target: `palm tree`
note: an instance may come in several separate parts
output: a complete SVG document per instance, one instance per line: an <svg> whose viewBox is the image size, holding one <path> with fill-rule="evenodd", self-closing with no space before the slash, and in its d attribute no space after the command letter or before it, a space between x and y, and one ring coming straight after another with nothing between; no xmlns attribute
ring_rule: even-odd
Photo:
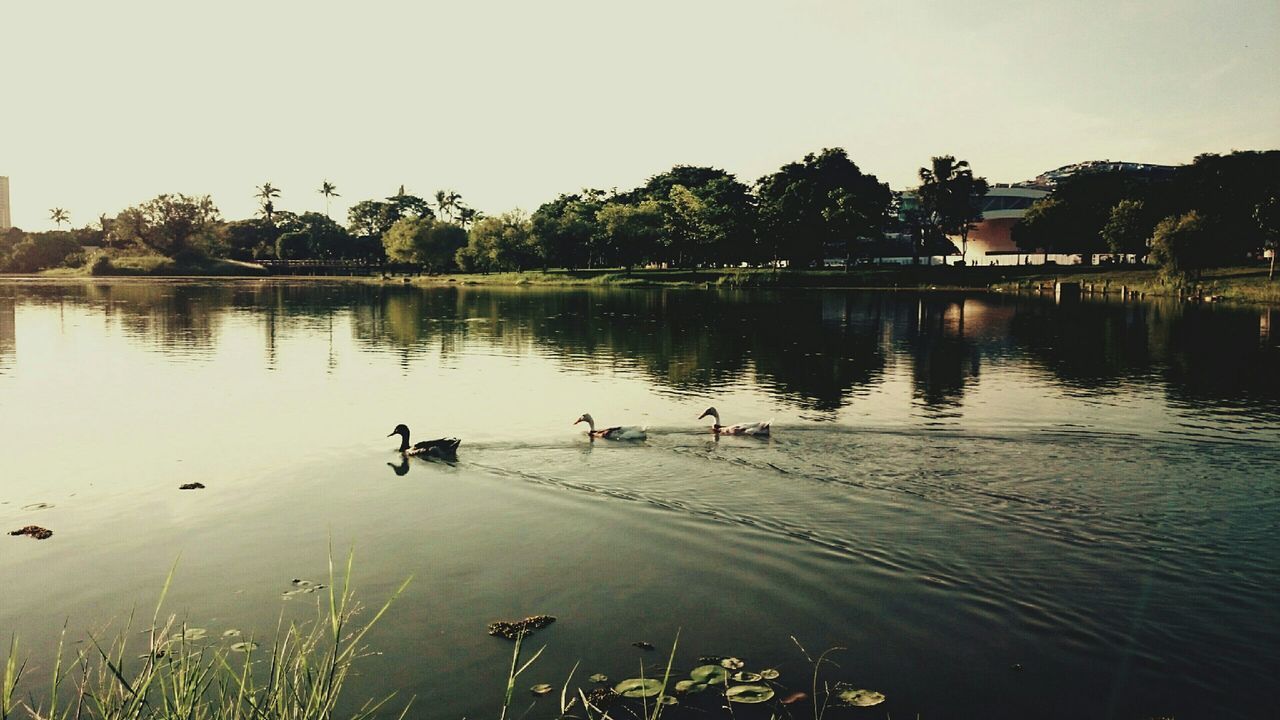
<svg viewBox="0 0 1280 720"><path fill-rule="evenodd" d="M275 188L269 181L258 187L256 197L259 198L265 219L270 223L272 220L274 209L273 199L279 197L281 191L277 188Z"/></svg>
<svg viewBox="0 0 1280 720"><path fill-rule="evenodd" d="M336 186L327 180L324 180L318 192L324 196L326 203L326 216L329 216L330 212L330 198L340 196L340 194L336 192Z"/></svg>
<svg viewBox="0 0 1280 720"><path fill-rule="evenodd" d="M460 194L452 190L447 191L441 190L436 192L435 197L437 202L437 206L443 218L447 216L449 220L456 220L458 213L462 207Z"/></svg>
<svg viewBox="0 0 1280 720"><path fill-rule="evenodd" d="M50 210L50 219L54 221L58 228L60 229L62 223L67 222L69 223L69 213L61 208L54 208Z"/></svg>
<svg viewBox="0 0 1280 720"><path fill-rule="evenodd" d="M943 234L960 235L962 263L967 253L967 238L974 222L981 219L980 199L986 195L989 187L985 178L975 178L967 160L957 161L953 155L932 157L930 168L920 168L918 173L921 183L918 194L922 208L926 215L926 221Z"/></svg>
<svg viewBox="0 0 1280 720"><path fill-rule="evenodd" d="M459 224L465 229L471 224L484 217L481 212L473 208L465 206L461 206L458 211Z"/></svg>

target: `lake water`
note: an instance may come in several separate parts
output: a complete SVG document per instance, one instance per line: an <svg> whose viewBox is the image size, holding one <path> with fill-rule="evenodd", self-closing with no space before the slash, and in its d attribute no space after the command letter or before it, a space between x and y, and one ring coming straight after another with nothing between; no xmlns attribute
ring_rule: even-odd
<svg viewBox="0 0 1280 720"><path fill-rule="evenodd" d="M55 531L48 541L0 536L0 634L18 633L38 675L65 623L74 638L153 607L171 565L178 566L166 607L216 635L230 627L269 636L279 620L314 612L314 595L281 598L293 578L325 579L330 541L340 557L354 547L358 595L376 606L411 574L412 584L373 633L352 697L392 690L418 697L414 717L497 717L512 645L485 633L488 622L545 613L559 620L530 640L548 649L519 683L562 683L573 665L620 680L661 659L679 630L678 669L687 670L701 654L733 655L782 670L782 684L807 689L809 669L792 636L811 652L843 646L828 677L885 693L886 704L844 715L940 718L1264 718L1280 713L1280 311L911 293L431 288L286 281L56 283L0 282L0 530L38 524ZM418 440L448 434L464 438L457 464L400 459L388 431L405 422ZM727 423L774 419L773 439L714 438L697 416L712 404ZM645 442L589 441L572 421L586 411L603 424L647 424ZM555 695L536 701L529 717L555 717Z"/></svg>

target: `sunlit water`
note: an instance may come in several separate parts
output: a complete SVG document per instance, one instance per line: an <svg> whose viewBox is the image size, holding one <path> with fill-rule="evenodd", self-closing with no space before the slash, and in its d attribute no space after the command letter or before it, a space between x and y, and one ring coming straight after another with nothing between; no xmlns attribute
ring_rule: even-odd
<svg viewBox="0 0 1280 720"><path fill-rule="evenodd" d="M1277 717L1280 697L1280 313L1254 310L914 294L417 288L248 281L223 283L0 284L0 530L38 523L56 534L45 541L0 536L0 632L19 634L38 674L65 623L74 638L152 607L175 559L178 571L166 606L216 635L231 627L269 637L281 616L304 618L316 596L282 598L292 578L326 579L329 543L340 558L353 546L359 596L376 605L411 575L411 586L375 631L352 697L397 691L425 718L495 717L512 646L485 633L488 622L545 613L560 619L532 640L548 649L520 683L562 683L573 665L620 680L661 659L679 630L678 669L704 654L739 654L756 667L777 666L790 687L807 687L809 669L792 636L812 652L842 645L832 677L888 695L867 717ZM464 438L457 465L399 458L387 433L402 421L421 439L449 434ZM730 423L774 418L773 439L713 438L696 418L710 404ZM571 422L586 411L605 424L647 424L645 443L589 442ZM554 717L556 698L535 703L531 717ZM177 485L198 480L208 489L183 493Z"/></svg>

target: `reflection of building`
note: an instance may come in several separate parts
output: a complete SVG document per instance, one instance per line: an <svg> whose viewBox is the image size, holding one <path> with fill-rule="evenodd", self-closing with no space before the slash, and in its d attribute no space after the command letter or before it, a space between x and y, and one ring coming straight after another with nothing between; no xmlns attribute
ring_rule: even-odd
<svg viewBox="0 0 1280 720"><path fill-rule="evenodd" d="M0 297L0 371L4 370L11 365L16 351L16 300L12 297Z"/></svg>
<svg viewBox="0 0 1280 720"><path fill-rule="evenodd" d="M5 176L0 176L0 232L9 229L12 225L10 203L9 178Z"/></svg>

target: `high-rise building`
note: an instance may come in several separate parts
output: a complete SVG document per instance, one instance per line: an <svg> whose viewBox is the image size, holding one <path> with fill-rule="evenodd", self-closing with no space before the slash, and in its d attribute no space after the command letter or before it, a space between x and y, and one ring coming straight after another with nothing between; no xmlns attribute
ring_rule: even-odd
<svg viewBox="0 0 1280 720"><path fill-rule="evenodd" d="M10 206L9 183L9 178L5 176L0 176L0 231L8 230L12 225Z"/></svg>

